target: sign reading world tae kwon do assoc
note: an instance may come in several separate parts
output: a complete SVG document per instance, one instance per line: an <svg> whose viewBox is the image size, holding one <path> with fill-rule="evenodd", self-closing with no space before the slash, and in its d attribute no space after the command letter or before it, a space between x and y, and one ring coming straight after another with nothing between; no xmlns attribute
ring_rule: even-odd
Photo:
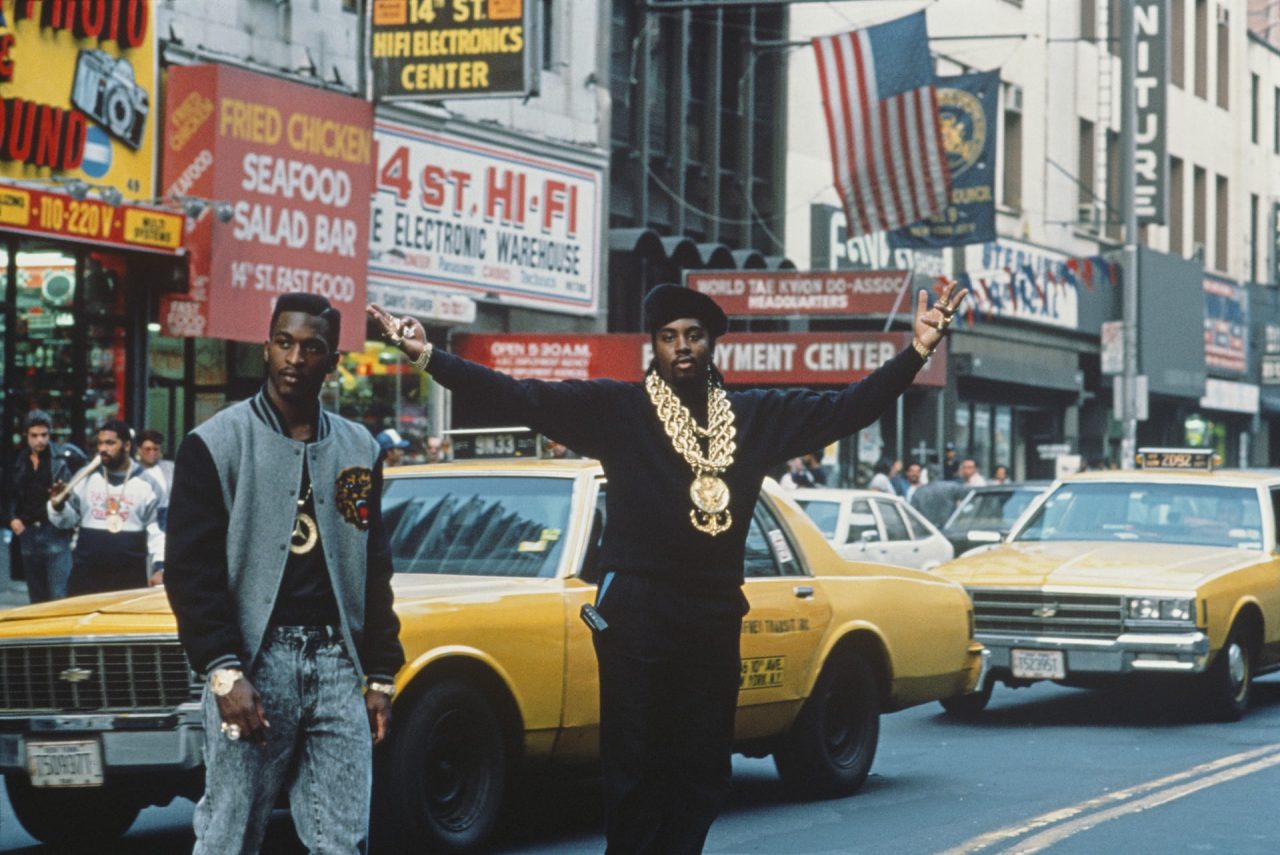
<svg viewBox="0 0 1280 855"><path fill-rule="evenodd" d="M263 341L275 299L287 292L314 293L328 298L344 317L340 348L363 349L369 233L369 201L373 188L373 106L363 100L222 65L169 68L162 186L165 195L225 201L230 207L230 220L222 222L209 207L192 222L187 242L191 255L190 293L169 298L161 307L161 319L168 335L219 337L252 342Z"/></svg>
<svg viewBox="0 0 1280 855"><path fill-rule="evenodd" d="M686 273L685 284L715 299L728 315L736 316L839 315L885 315L895 310L912 312L912 306L899 299L910 280L910 271L707 271Z"/></svg>
<svg viewBox="0 0 1280 855"><path fill-rule="evenodd" d="M910 345L911 333L734 333L727 334L716 343L715 363L731 386L840 386L863 379ZM653 356L650 336L638 334L559 335L555 334L459 334L454 337L454 351L466 358L521 379L558 380L614 379L626 382L640 382ZM944 343L915 378L916 385L943 386L946 381L946 348Z"/></svg>

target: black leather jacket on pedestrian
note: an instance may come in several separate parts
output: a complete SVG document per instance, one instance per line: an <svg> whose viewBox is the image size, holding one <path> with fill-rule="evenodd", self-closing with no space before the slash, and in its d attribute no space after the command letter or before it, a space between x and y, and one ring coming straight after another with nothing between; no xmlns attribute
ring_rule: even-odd
<svg viewBox="0 0 1280 855"><path fill-rule="evenodd" d="M5 521L10 522L16 517L21 518L24 524L29 524L37 520L29 519L27 514L19 514L20 501L26 490L28 482L35 474L30 462L29 449L24 445L17 454L11 469L8 490L4 500L3 512ZM51 442L48 448L42 455L42 464L50 467L51 483L58 481L69 482L72 476L88 462L85 454L73 444Z"/></svg>

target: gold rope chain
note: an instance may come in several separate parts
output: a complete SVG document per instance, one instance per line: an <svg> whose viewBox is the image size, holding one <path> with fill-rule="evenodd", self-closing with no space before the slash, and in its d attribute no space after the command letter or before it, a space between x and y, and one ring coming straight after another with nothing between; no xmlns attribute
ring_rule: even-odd
<svg viewBox="0 0 1280 855"><path fill-rule="evenodd" d="M706 473L720 474L732 465L736 449L734 415L726 392L722 387L709 384L708 395L708 428L704 430L698 427L689 409L682 403L668 384L654 372L650 372L645 379L646 390L675 449L698 475ZM709 437L707 453L704 457L697 437L699 433Z"/></svg>

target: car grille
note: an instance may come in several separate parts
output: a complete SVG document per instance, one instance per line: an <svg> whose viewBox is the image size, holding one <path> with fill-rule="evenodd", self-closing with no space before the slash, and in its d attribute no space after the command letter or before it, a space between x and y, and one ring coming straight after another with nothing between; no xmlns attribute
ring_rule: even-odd
<svg viewBox="0 0 1280 855"><path fill-rule="evenodd" d="M1006 635L1050 635L1059 637L1102 638L1110 639L1118 637L1123 631L1122 599L1118 596L1043 593L1038 591L1014 591L969 590L974 604L976 632Z"/></svg>
<svg viewBox="0 0 1280 855"><path fill-rule="evenodd" d="M183 649L175 642L123 643L119 642L28 644L17 646L0 646L0 713L130 711L171 709L188 700L198 700L201 687L189 665Z"/></svg>

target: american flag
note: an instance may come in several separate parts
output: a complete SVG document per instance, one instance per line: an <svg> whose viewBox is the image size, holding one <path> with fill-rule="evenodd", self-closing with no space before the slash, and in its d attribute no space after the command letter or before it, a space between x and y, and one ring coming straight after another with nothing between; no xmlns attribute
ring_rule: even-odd
<svg viewBox="0 0 1280 855"><path fill-rule="evenodd" d="M849 235L890 230L925 219L945 208L950 193L950 175L943 144L924 12L845 34L814 39L834 168L835 184L846 211Z"/></svg>

